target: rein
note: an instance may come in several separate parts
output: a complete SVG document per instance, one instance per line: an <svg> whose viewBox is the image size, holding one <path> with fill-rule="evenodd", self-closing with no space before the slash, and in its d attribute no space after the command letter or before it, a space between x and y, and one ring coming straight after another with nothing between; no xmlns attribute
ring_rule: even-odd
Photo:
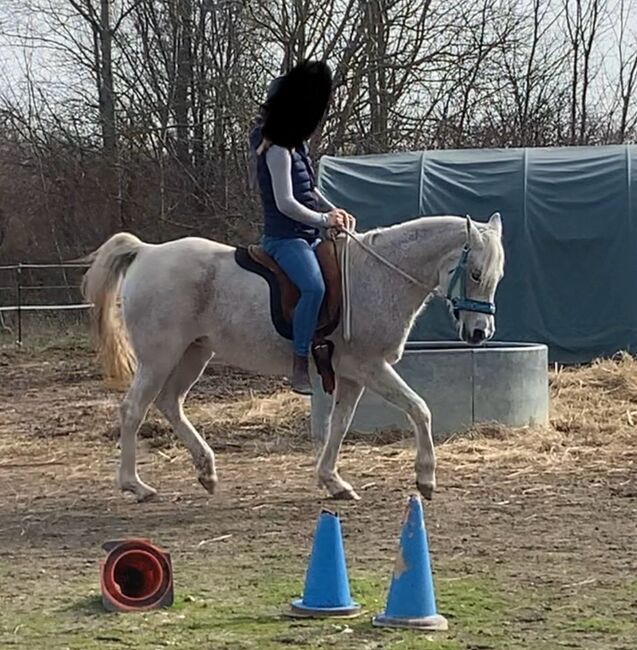
<svg viewBox="0 0 637 650"><path fill-rule="evenodd" d="M423 283L388 260L372 248L358 239L352 231L344 229L342 232L344 232L364 250L386 266L420 288L427 288Z"/></svg>
<svg viewBox="0 0 637 650"><path fill-rule="evenodd" d="M394 264L369 246L356 237L356 233L347 229L343 229L339 232L345 233L347 237L341 251L341 274L343 305L343 337L346 342L351 341L351 308L349 290L350 285L349 274L349 244L350 240L355 241L357 245L370 255L389 268L419 288L427 290L427 287L420 281Z"/></svg>
<svg viewBox="0 0 637 650"><path fill-rule="evenodd" d="M397 266L379 253L356 237L356 233L347 229L340 230L347 236L341 251L341 279L343 302L343 337L346 342L351 341L351 309L349 289L350 285L349 272L349 243L351 239L367 253L387 267L421 289L428 289L424 284L413 276ZM476 300L466 297L466 269L469 255L471 248L467 242L462 250L461 256L457 265L451 272L452 276L445 299L450 303L455 317L459 318L459 312L464 311L494 315L496 311L495 305L491 302ZM459 295L454 295L457 288Z"/></svg>

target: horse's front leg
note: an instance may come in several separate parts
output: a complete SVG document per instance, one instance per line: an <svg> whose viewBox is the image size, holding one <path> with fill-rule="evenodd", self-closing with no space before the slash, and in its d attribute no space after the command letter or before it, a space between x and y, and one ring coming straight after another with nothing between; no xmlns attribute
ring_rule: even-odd
<svg viewBox="0 0 637 650"><path fill-rule="evenodd" d="M363 385L343 377L337 377L336 387L330 419L329 434L318 463L317 471L320 484L325 487L333 498L340 499L359 499L352 486L341 478L336 468L338 456L342 442L351 423L354 413L364 389Z"/></svg>
<svg viewBox="0 0 637 650"><path fill-rule="evenodd" d="M375 366L370 369L367 385L389 402L406 413L414 426L415 431L417 452L416 461L416 473L418 489L426 499L431 499L435 488L435 455L431 429L431 413L424 400L412 390L391 366L386 361L379 366Z"/></svg>

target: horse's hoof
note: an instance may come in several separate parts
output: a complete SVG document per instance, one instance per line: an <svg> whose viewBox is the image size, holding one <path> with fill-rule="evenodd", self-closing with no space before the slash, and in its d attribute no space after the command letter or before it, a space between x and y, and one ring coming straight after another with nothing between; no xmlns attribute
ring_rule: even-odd
<svg viewBox="0 0 637 650"><path fill-rule="evenodd" d="M125 494L132 494L138 503L141 503L150 500L157 495L157 490L145 484L133 483L128 482L122 483L118 481L118 486L121 492Z"/></svg>
<svg viewBox="0 0 637 650"><path fill-rule="evenodd" d="M214 494L218 481L217 476L199 476L198 479L199 482L210 495Z"/></svg>
<svg viewBox="0 0 637 650"><path fill-rule="evenodd" d="M143 490L139 490L135 492L136 499L138 503L141 503L151 501L157 495L157 491L153 488L147 487Z"/></svg>
<svg viewBox="0 0 637 650"><path fill-rule="evenodd" d="M345 489L332 495L332 499L337 500L345 500L358 501L362 498L352 489L349 490Z"/></svg>
<svg viewBox="0 0 637 650"><path fill-rule="evenodd" d="M433 495L434 491L434 486L430 484L426 484L418 482L417 485L419 491L424 498L429 501L432 500Z"/></svg>

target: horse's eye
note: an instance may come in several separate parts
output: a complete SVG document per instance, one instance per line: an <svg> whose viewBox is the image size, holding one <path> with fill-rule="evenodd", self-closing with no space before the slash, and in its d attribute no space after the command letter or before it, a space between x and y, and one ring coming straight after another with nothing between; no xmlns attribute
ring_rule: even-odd
<svg viewBox="0 0 637 650"><path fill-rule="evenodd" d="M471 279L476 283L480 283L481 279L481 272L474 269L471 273Z"/></svg>

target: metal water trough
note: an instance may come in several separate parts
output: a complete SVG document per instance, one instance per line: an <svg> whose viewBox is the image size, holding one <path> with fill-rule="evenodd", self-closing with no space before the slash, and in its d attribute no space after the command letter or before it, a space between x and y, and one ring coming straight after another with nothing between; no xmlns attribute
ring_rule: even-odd
<svg viewBox="0 0 637 650"><path fill-rule="evenodd" d="M395 367L404 380L425 399L432 413L433 436L439 439L453 433L465 430L475 424L493 422L515 427L547 424L549 415L548 350L545 345L524 343L489 343L477 348L458 342L415 342L407 344L404 357ZM361 432L373 432L411 429L407 419L401 412L373 393L366 391L357 410L352 429Z"/></svg>

